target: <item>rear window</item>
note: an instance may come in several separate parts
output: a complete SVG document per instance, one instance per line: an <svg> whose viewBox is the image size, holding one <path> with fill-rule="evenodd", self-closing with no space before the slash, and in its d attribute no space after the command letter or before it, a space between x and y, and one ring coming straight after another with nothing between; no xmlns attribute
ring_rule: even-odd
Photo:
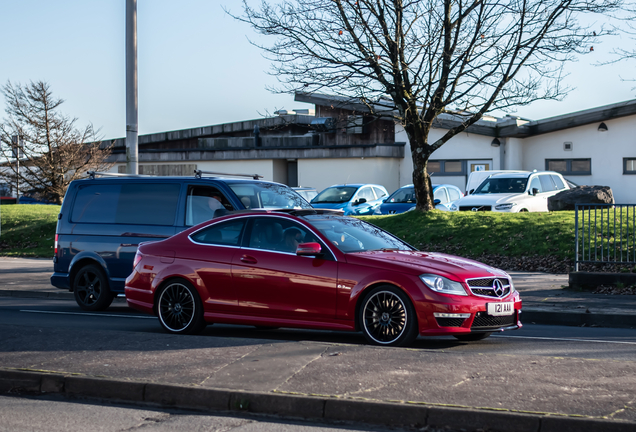
<svg viewBox="0 0 636 432"><path fill-rule="evenodd" d="M98 184L81 186L77 194L71 216L72 222L81 223L122 224L157 225L174 225L179 196L180 185L172 183L152 183L146 184L130 183L128 184Z"/></svg>

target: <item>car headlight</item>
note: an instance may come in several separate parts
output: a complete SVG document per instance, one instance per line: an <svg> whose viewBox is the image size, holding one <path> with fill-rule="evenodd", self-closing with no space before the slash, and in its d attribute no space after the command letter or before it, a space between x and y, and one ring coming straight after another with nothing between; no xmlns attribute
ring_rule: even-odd
<svg viewBox="0 0 636 432"><path fill-rule="evenodd" d="M381 209L382 208L378 207L374 210L373 214L376 215L380 215L382 214Z"/></svg>
<svg viewBox="0 0 636 432"><path fill-rule="evenodd" d="M451 212L452 211L457 211L458 209L457 205L453 203L454 204L451 204L449 208Z"/></svg>
<svg viewBox="0 0 636 432"><path fill-rule="evenodd" d="M430 274L424 274L419 276L426 286L432 290L440 293L456 295L467 296L467 294L462 284L461 283L452 281L444 277L438 275Z"/></svg>
<svg viewBox="0 0 636 432"><path fill-rule="evenodd" d="M500 204L495 206L495 209L498 210L509 210L513 208L513 207L517 205L517 203L508 203L504 204Z"/></svg>

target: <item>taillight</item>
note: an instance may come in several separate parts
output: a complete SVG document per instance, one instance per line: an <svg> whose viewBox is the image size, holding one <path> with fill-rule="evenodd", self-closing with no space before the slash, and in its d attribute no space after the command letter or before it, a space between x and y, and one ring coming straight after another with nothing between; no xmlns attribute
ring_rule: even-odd
<svg viewBox="0 0 636 432"><path fill-rule="evenodd" d="M54 256L57 256L58 248L58 234L55 234L54 252Z"/></svg>
<svg viewBox="0 0 636 432"><path fill-rule="evenodd" d="M133 263L133 269L136 268L139 263L143 257L143 253L142 255L139 250L137 250Z"/></svg>

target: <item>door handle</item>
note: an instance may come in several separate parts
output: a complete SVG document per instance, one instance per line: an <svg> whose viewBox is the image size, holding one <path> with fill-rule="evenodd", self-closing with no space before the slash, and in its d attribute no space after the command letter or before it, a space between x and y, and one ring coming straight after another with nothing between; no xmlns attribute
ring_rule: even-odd
<svg viewBox="0 0 636 432"><path fill-rule="evenodd" d="M242 262L248 264L256 264L257 262L257 260L253 257L246 255L245 255L240 258L241 263Z"/></svg>

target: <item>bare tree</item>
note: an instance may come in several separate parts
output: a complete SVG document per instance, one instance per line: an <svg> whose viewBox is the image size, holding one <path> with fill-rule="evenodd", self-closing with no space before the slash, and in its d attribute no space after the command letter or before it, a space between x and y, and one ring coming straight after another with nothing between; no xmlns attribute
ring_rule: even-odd
<svg viewBox="0 0 636 432"><path fill-rule="evenodd" d="M21 156L19 174L16 164L4 163L5 167L10 167L10 172L4 171L0 173L0 177L12 182L18 176L21 190L31 190L37 195L57 203L61 203L69 183L85 175L88 169L103 170L113 165L105 161L110 154L110 147L102 145L92 124L80 129L75 127L76 119L65 116L59 109L64 101L53 96L48 83L39 81L23 86L19 84L15 85L9 82L1 88L6 100L6 117L0 124L0 155L6 160L12 158L16 150L12 137L19 137Z"/></svg>
<svg viewBox="0 0 636 432"><path fill-rule="evenodd" d="M559 100L570 90L562 85L562 65L587 51L595 39L608 33L601 27L597 28L578 22L582 15L611 13L620 7L621 0L282 0L273 4L263 1L259 8L250 7L244 0L242 16L234 17L248 23L259 33L276 38L271 45L257 44L273 62L273 72L283 86L275 91L321 92L358 99L367 105L372 114L392 117L403 126L409 138L414 168L413 177L419 210L434 209L430 178L427 173L427 162L434 151L476 122L488 111L509 109L543 99ZM429 142L429 134L438 116L443 113L453 113L460 122L434 142Z"/></svg>

